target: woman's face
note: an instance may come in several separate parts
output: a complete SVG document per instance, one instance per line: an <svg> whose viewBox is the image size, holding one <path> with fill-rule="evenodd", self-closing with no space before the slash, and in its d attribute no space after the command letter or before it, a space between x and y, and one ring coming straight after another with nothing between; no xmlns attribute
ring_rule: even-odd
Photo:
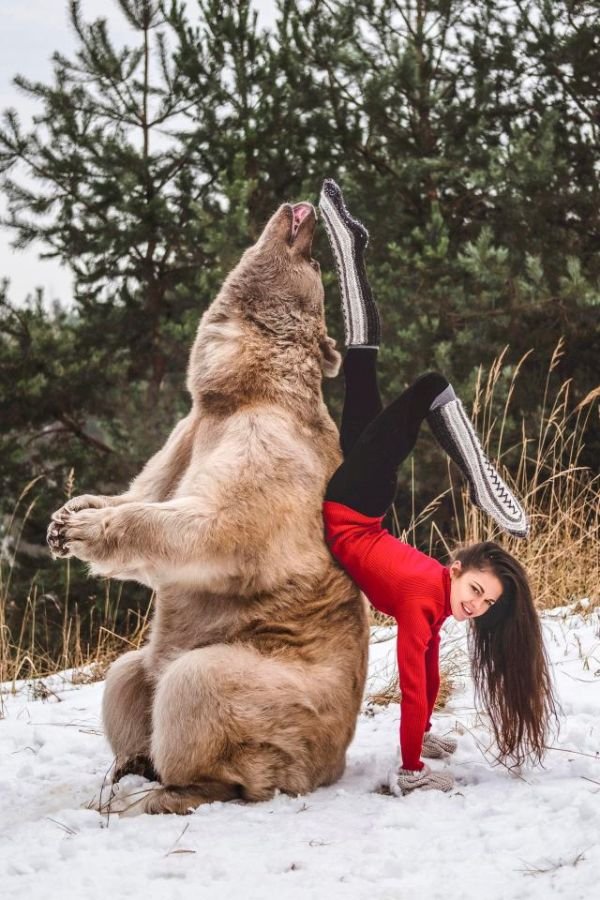
<svg viewBox="0 0 600 900"><path fill-rule="evenodd" d="M452 563L449 570L451 579L450 596L451 613L458 622L484 615L500 597L503 589L500 579L490 571L471 568L463 569L462 564L457 561Z"/></svg>

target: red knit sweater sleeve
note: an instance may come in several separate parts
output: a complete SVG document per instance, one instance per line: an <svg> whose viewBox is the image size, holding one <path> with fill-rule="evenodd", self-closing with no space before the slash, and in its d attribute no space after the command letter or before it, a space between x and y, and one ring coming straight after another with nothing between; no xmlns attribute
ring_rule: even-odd
<svg viewBox="0 0 600 900"><path fill-rule="evenodd" d="M423 738L428 720L428 701L426 667L426 653L431 634L431 627L423 615L407 604L400 612L398 620L397 652L399 677L401 696L400 743L403 768L418 771L424 766L420 759Z"/></svg>

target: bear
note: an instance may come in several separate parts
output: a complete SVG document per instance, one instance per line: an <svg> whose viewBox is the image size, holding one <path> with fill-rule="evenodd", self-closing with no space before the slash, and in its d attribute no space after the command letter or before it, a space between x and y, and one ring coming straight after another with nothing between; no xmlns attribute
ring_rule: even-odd
<svg viewBox="0 0 600 900"><path fill-rule="evenodd" d="M201 319L189 359L187 381L192 408L123 494L114 497L89 495L73 498L52 515L47 542L56 557L74 556L87 562L93 575L141 582L155 591L155 608L147 644L118 658L108 670L102 704L104 730L115 756L114 781L133 771L161 782L139 801L141 812L185 814L202 803L228 800L263 801L279 791L299 796L341 778L363 696L368 652L368 619L365 598L331 556L324 540L321 507L325 486L341 460L338 432L322 397L322 379L337 375L341 358L326 330L323 287L319 265L311 254L317 216L311 203L283 204L270 219L257 242L246 250Z"/></svg>

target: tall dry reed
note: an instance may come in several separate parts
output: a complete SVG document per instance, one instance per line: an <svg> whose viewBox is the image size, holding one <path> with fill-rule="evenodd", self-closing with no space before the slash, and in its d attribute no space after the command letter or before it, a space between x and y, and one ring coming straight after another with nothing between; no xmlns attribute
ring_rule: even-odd
<svg viewBox="0 0 600 900"><path fill-rule="evenodd" d="M122 585L117 582L102 582L102 603L100 608L85 598L71 597L70 560L55 563L64 567L64 589L61 597L41 597L36 574L32 578L27 596L15 596L12 577L24 529L35 506L34 490L39 479L33 479L23 490L4 531L0 556L0 683L4 690L14 689L18 682L39 678L71 669L71 678L78 681L100 679L109 663L127 649L137 649L145 638L151 607L151 600L143 613L128 608L122 616ZM16 628L10 629L8 619L19 622ZM0 690L0 716L2 712L2 694ZM57 637L57 617L61 621ZM66 492L70 497L70 487L67 483Z"/></svg>
<svg viewBox="0 0 600 900"><path fill-rule="evenodd" d="M531 520L531 533L525 541L501 533L494 522L471 504L466 491L456 472L449 467L457 539L449 543L442 535L432 519L439 497L418 518L420 522L430 520L430 551L443 546L449 556L459 546L482 540L495 540L518 558L529 574L536 603L542 610L585 598L596 604L600 599L600 475L581 464L587 426L591 416L599 416L600 386L575 405L572 401L573 385L569 379L552 390L553 378L563 352L563 344L560 340L550 360L537 423L521 418L517 439L508 447L506 438L518 379L527 378L527 353L513 369L506 391L505 361L508 348L503 351L486 374L480 369L471 414L486 452L496 464L502 476L523 503ZM507 392L500 415L495 399L501 388Z"/></svg>

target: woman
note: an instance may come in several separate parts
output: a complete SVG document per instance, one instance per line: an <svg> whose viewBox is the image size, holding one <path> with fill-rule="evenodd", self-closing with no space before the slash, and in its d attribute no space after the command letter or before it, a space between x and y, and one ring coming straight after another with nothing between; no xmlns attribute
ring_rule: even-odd
<svg viewBox="0 0 600 900"><path fill-rule="evenodd" d="M395 495L398 467L413 449L423 420L427 420L439 444L458 465L469 482L471 501L491 515L505 531L525 538L529 527L524 511L485 454L459 399L444 376L434 372L422 376L382 412L376 377L376 360L380 334L379 318L366 275L363 257L368 232L346 210L340 190L332 180L325 181L320 206L337 263L343 303L347 351L344 362L346 393L340 432L344 461L328 484L323 508L326 537L332 553L378 610L398 620L397 654L402 698L400 732L401 766L391 777L390 786L394 793L433 788L450 791L454 781L449 773L431 770L420 758L441 758L455 751L457 741L432 734L430 721L439 686L439 630L447 617L471 621L470 640L476 692L490 718L500 757L519 765L528 757L541 761L555 704L540 626L526 573L518 561L495 542L476 543L458 552L449 568L388 534L381 522Z"/></svg>

